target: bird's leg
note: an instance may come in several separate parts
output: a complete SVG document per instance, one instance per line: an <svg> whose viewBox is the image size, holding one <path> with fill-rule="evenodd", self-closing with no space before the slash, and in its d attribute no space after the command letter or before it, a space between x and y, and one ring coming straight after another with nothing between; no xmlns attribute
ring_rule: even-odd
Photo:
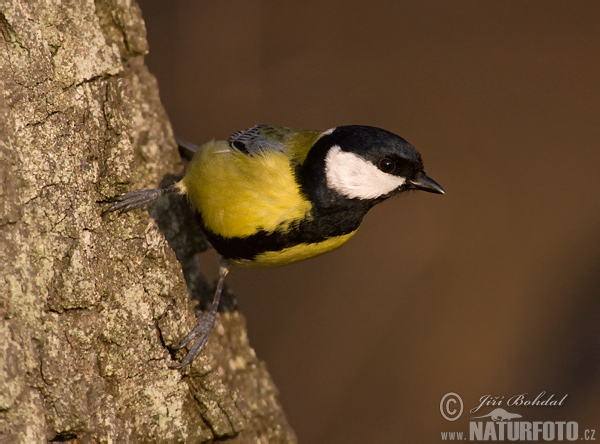
<svg viewBox="0 0 600 444"><path fill-rule="evenodd" d="M175 184L167 188L140 190L134 191L110 198L106 200L102 201L102 203L114 203L102 213L103 216L108 213L119 211L121 214L130 211L134 209L146 207L152 204L160 197L165 194L179 192L180 188Z"/></svg>
<svg viewBox="0 0 600 444"><path fill-rule="evenodd" d="M219 278L213 299L210 307L208 313L199 312L197 316L198 326L188 334L175 349L179 350L194 341L193 345L187 354L180 363L170 368L179 369L189 364L200 354L207 342L210 334L214 326L218 309L225 278L229 271L229 265L225 259L222 259L219 265Z"/></svg>

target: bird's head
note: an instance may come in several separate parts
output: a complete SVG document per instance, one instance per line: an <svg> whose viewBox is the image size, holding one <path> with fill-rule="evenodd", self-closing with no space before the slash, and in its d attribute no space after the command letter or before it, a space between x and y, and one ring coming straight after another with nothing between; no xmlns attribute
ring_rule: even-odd
<svg viewBox="0 0 600 444"><path fill-rule="evenodd" d="M312 201L325 206L351 201L363 203L367 208L397 193L412 189L444 194L442 187L424 173L424 169L420 154L405 139L385 130L367 126L352 125L338 127L324 132L309 152L304 163L299 170L299 178L304 192L309 195Z"/></svg>

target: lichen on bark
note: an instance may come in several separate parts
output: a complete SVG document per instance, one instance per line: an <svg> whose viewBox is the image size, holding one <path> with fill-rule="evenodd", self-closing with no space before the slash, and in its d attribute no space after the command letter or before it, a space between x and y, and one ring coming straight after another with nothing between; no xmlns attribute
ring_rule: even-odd
<svg viewBox="0 0 600 444"><path fill-rule="evenodd" d="M182 265L191 288L196 292L209 287L195 268L195 253L207 246L196 230L187 230L195 217L178 195L162 200L151 211L101 217L100 199L135 188L154 187L170 173L182 172L169 121L159 99L156 81L144 65L143 55L148 51L140 7L126 0L44 2L7 0L0 7L0 181L1 187L0 222L0 442L37 442L77 439L81 442L200 442L231 437L234 442L288 442L296 440L277 401L277 392L264 366L248 345L243 317L237 312L222 313L204 354L190 367L178 372L168 367L182 354L172 354L172 348L195 324L193 306L188 297Z"/></svg>

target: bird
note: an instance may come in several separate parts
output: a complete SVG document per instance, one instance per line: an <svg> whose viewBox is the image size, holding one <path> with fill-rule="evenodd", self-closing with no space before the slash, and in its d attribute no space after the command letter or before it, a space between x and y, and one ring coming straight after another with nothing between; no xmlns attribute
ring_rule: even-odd
<svg viewBox="0 0 600 444"><path fill-rule="evenodd" d="M225 140L211 141L199 147L189 142L177 140L181 152L191 158L183 179L165 188L132 191L106 200L112 204L102 214L128 211L149 206L164 194L173 193L186 195L189 203L198 214L200 227L221 258L217 285L209 311L198 316L198 325L175 349L181 349L194 342L188 353L174 368L181 368L191 363L202 351L214 326L225 279L231 267L269 267L285 265L317 256L340 247L353 237L367 212L375 205L397 194L411 190L445 194L444 189L426 174L421 156L411 144L396 134L376 127L361 125L338 126L325 131L296 129L261 124L232 134Z"/></svg>

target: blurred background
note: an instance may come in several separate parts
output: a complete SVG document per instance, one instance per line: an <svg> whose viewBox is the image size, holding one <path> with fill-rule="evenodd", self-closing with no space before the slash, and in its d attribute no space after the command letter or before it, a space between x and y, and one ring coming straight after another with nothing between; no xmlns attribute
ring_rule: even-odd
<svg viewBox="0 0 600 444"><path fill-rule="evenodd" d="M371 210L354 239L340 250L303 263L271 270L234 270L228 280L246 317L251 343L276 382L288 418L302 443L439 442L442 431L468 431L469 412L484 395L511 397L525 392L532 399L542 391L559 399L568 394L563 407L504 407L528 420L577 421L581 430L600 427L600 25L600 3L593 1L412 1L176 1L140 0L151 47L146 62L158 79L161 96L177 135L199 144L260 123L323 130L343 124L365 124L385 128L406 138L423 154L427 173L446 189L446 196L416 193L399 196ZM459 393L466 409L459 421L448 422L440 415L440 399L448 392Z"/></svg>

